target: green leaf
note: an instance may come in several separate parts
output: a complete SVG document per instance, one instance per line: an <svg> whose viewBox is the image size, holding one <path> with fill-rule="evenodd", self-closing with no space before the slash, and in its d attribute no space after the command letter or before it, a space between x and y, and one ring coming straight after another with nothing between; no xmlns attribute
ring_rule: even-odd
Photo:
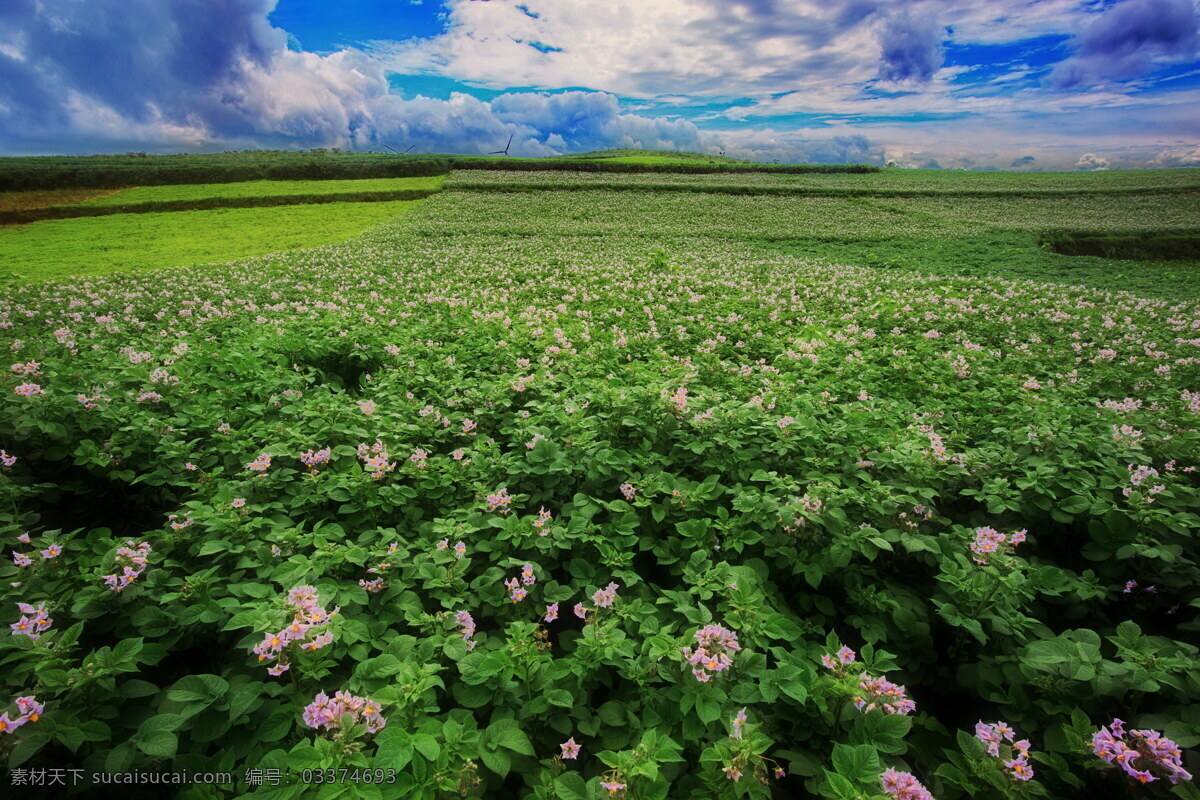
<svg viewBox="0 0 1200 800"><path fill-rule="evenodd" d="M834 797L840 800L858 800L861 794L855 790L854 786L848 779L837 773L826 770L825 776L833 793Z"/></svg>
<svg viewBox="0 0 1200 800"><path fill-rule="evenodd" d="M210 674L184 676L167 693L168 700L177 702L210 704L214 702L226 693L228 689L228 682L219 676Z"/></svg>
<svg viewBox="0 0 1200 800"><path fill-rule="evenodd" d="M709 724L717 720L721 715L722 708L720 703L706 694L701 694L696 700L695 710L702 723Z"/></svg>
<svg viewBox="0 0 1200 800"><path fill-rule="evenodd" d="M854 782L863 782L875 777L881 771L876 750L870 745L862 745L852 746L839 743L834 746L832 758L837 773Z"/></svg>
<svg viewBox="0 0 1200 800"><path fill-rule="evenodd" d="M567 772L556 779L554 785L557 797L561 800L588 800L587 786L582 776L574 772Z"/></svg>
<svg viewBox="0 0 1200 800"><path fill-rule="evenodd" d="M546 692L544 696L550 704L566 708L571 708L574 704L574 700L572 696L568 691L561 689L554 689Z"/></svg>
<svg viewBox="0 0 1200 800"><path fill-rule="evenodd" d="M415 749L431 762L436 761L441 751L441 747L436 738L431 735L423 733L417 733L412 738L412 743Z"/></svg>
<svg viewBox="0 0 1200 800"><path fill-rule="evenodd" d="M138 679L131 679L124 682L117 693L122 697L129 698L137 698L144 697L156 694L159 690L157 686L147 681Z"/></svg>
<svg viewBox="0 0 1200 800"><path fill-rule="evenodd" d="M518 723L514 720L498 720L490 725L486 731L487 738L499 746L524 755L534 756L534 748Z"/></svg>
<svg viewBox="0 0 1200 800"><path fill-rule="evenodd" d="M480 752L480 757L486 767L494 772L502 778L507 776L511 768L511 757L508 753L501 750L484 750Z"/></svg>

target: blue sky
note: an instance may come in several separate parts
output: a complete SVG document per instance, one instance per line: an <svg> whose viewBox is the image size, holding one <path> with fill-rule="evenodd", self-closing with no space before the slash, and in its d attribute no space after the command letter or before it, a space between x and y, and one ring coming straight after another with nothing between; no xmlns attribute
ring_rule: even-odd
<svg viewBox="0 0 1200 800"><path fill-rule="evenodd" d="M267 147L381 150L383 143L434 152L480 152L498 148L513 134L513 155L541 155L616 147L696 150L787 162L865 162L980 169L1079 169L1200 165L1200 0L491 0L5 0L0 6L0 153L179 152Z"/></svg>

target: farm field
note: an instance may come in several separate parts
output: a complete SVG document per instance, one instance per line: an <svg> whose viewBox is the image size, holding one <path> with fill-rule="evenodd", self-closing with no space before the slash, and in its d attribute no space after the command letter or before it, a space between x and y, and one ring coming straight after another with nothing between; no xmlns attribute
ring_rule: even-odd
<svg viewBox="0 0 1200 800"><path fill-rule="evenodd" d="M43 221L0 229L0 282L82 277L132 270L213 262L331 244L356 235L407 210L418 200L368 203L340 203L257 208L238 208L103 216Z"/></svg>
<svg viewBox="0 0 1200 800"><path fill-rule="evenodd" d="M1033 173L900 169L886 169L871 174L819 173L796 174L778 173L658 174L609 175L583 172L457 171L451 177L447 188L522 188L559 189L623 187L685 187L698 191L806 190L852 194L934 194L941 195L978 194L1097 193L1175 191L1200 192L1200 175L1196 169L1167 169L1148 171L1121 171L1066 173Z"/></svg>
<svg viewBox="0 0 1200 800"><path fill-rule="evenodd" d="M1159 797L1200 765L1200 631L1196 531L1200 529L1200 263L1056 255L1038 242L1053 233L1188 237L1197 231L1195 170L1099 175L900 175L900 170L865 175L600 176L597 181L713 187L834 185L918 188L922 196L807 196L605 189L574 173L456 172L427 200L123 215L39 223L0 231L0 267L13 273L0 296L0 345L12 356L0 405L0 533L4 546L0 683L39 709L3 751L10 767L71 765L93 770L220 770L233 779L179 790L175 797L336 798L876 798L885 769L910 771L939 799ZM1088 746L1123 734L1113 721L1163 732L1184 752L1139 753L1151 786L1137 785ZM247 770L278 770L279 784L248 785ZM327 780L329 769L359 770L354 781ZM970 186L1013 196L963 196ZM1199 796L1185 778L1174 796Z"/></svg>
<svg viewBox="0 0 1200 800"><path fill-rule="evenodd" d="M298 195L345 194L346 195L403 191L432 191L440 188L444 179L441 175L430 177L303 181L249 181L233 183L151 186L125 189L93 199L83 201L80 205L91 206L128 205L142 203L192 201L218 198L225 199L284 197Z"/></svg>

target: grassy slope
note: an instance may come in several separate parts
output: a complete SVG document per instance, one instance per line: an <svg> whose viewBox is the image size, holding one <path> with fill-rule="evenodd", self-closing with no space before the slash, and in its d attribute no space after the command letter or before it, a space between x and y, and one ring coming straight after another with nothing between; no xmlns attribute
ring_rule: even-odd
<svg viewBox="0 0 1200 800"><path fill-rule="evenodd" d="M213 198L250 198L301 195L397 191L410 190L434 190L441 187L444 176L406 178L345 180L295 181L251 181L235 183L156 186L131 188L81 203L90 206L104 206L154 202L182 201Z"/></svg>
<svg viewBox="0 0 1200 800"><path fill-rule="evenodd" d="M105 196L111 194L113 190L103 189L69 189L67 190L47 190L4 192L0 192L0 211L21 211L75 203Z"/></svg>
<svg viewBox="0 0 1200 800"><path fill-rule="evenodd" d="M48 221L0 230L0 280L14 275L25 281L76 275L95 275L134 269L214 262L335 243L360 233L414 206L414 201L370 203L337 203L324 205L194 211L111 216Z"/></svg>

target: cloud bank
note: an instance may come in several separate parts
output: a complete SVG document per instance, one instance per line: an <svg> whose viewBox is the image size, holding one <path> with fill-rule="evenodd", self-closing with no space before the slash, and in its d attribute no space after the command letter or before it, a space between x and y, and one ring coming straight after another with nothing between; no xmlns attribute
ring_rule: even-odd
<svg viewBox="0 0 1200 800"><path fill-rule="evenodd" d="M1196 57L1197 17L1194 0L1130 0L1099 6L1088 0L921 0L901 6L876 0L485 0L446 0L444 32L427 38L373 41L323 54L303 51L293 36L268 22L275 0L7 0L0 5L0 154L334 147L382 150L382 144L423 151L477 153L498 149L513 135L511 154L530 156L616 147L695 150L769 161L855 162L979 168L1078 169L1081 153L1116 166L1195 166L1199 81L1182 70L1150 92L1145 76ZM963 46L996 47L1014 38L1034 49L1012 49L1000 73L955 63ZM431 75L464 89L436 98L395 89ZM1027 63L1050 34L1065 44L1057 64ZM469 93L471 86L495 89L486 100Z"/></svg>

